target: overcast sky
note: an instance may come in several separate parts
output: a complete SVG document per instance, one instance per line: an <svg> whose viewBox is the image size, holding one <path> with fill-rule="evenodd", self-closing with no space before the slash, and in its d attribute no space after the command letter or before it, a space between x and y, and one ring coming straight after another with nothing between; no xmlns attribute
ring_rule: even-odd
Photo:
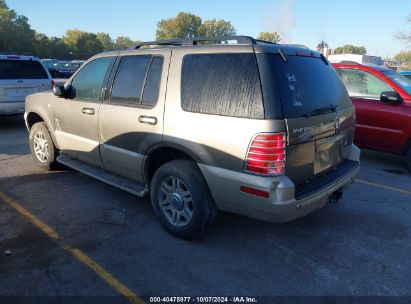
<svg viewBox="0 0 411 304"><path fill-rule="evenodd" d="M411 24L406 22L411 9L411 0L247 0L226 1L222 0L163 0L149 1L127 0L79 0L61 1L39 0L32 1L24 0L6 0L7 5L18 13L27 16L33 29L49 36L62 36L67 29L77 28L84 31L95 32L108 32L114 39L118 36L127 36L134 40L154 40L157 21L161 19L173 17L180 11L190 12L204 19L218 18L230 21L237 30L237 34L255 36L262 31L276 31L280 33L284 42L302 44L314 49L323 38L332 48L348 44L365 46L368 54L385 57L394 55L410 46L394 39L394 34L401 30L411 31Z"/></svg>

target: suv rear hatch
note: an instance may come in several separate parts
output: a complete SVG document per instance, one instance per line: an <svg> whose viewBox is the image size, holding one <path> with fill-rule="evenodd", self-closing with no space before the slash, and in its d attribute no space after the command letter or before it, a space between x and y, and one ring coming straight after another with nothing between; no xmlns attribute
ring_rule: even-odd
<svg viewBox="0 0 411 304"><path fill-rule="evenodd" d="M266 99L266 118L284 118L287 131L286 166L285 173L294 183L297 188L308 184L333 169L340 167L348 156L351 143L352 145L355 123L355 112L347 92L344 86L332 66L320 54L308 50L290 49L286 52L257 54L261 73L271 73L270 77L262 77L263 89L265 97L270 96L272 101ZM270 110L276 108L267 104L274 101L281 105L282 117L279 117L278 112L274 115ZM264 88L264 78L271 78L272 88ZM268 90L276 90L270 93Z"/></svg>
<svg viewBox="0 0 411 304"><path fill-rule="evenodd" d="M51 87L51 80L45 69L39 61L35 60L21 60L17 55L15 59L8 58L6 59L0 59L0 102L23 102L27 95L42 91L49 90Z"/></svg>

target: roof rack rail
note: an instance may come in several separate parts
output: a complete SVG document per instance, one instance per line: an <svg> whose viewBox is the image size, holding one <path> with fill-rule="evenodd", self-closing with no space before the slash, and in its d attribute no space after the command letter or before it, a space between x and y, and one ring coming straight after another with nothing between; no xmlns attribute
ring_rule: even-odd
<svg viewBox="0 0 411 304"><path fill-rule="evenodd" d="M272 42L261 40L255 39L251 37L247 36L219 36L217 37L206 37L184 38L178 38L174 39L144 42L139 43L128 48L128 50L140 49L141 47L160 46L194 46L199 44L199 42L217 42L221 43L224 41L237 41L237 44L245 44L249 45L262 44L277 44Z"/></svg>

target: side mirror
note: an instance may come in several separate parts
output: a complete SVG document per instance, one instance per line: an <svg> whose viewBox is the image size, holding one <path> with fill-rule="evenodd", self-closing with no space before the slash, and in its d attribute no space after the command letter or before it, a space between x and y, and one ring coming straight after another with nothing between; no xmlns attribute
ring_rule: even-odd
<svg viewBox="0 0 411 304"><path fill-rule="evenodd" d="M66 90L63 84L58 84L53 87L53 92L55 96L61 97L65 97L66 93Z"/></svg>
<svg viewBox="0 0 411 304"><path fill-rule="evenodd" d="M380 101L385 103L396 104L401 104L403 101L401 97L397 92L391 91L385 91L381 93L380 97Z"/></svg>
<svg viewBox="0 0 411 304"><path fill-rule="evenodd" d="M71 85L64 86L66 85L63 84L57 84L57 85L53 87L53 91L54 95L60 97L69 98L69 95L71 91Z"/></svg>

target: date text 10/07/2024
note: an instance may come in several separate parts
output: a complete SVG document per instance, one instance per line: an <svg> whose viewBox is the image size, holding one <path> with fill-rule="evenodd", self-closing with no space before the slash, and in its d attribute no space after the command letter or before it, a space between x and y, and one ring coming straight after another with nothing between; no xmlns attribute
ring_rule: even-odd
<svg viewBox="0 0 411 304"><path fill-rule="evenodd" d="M149 300L150 303L258 303L257 299L252 297L247 297L239 296L237 297L232 297L150 297Z"/></svg>

